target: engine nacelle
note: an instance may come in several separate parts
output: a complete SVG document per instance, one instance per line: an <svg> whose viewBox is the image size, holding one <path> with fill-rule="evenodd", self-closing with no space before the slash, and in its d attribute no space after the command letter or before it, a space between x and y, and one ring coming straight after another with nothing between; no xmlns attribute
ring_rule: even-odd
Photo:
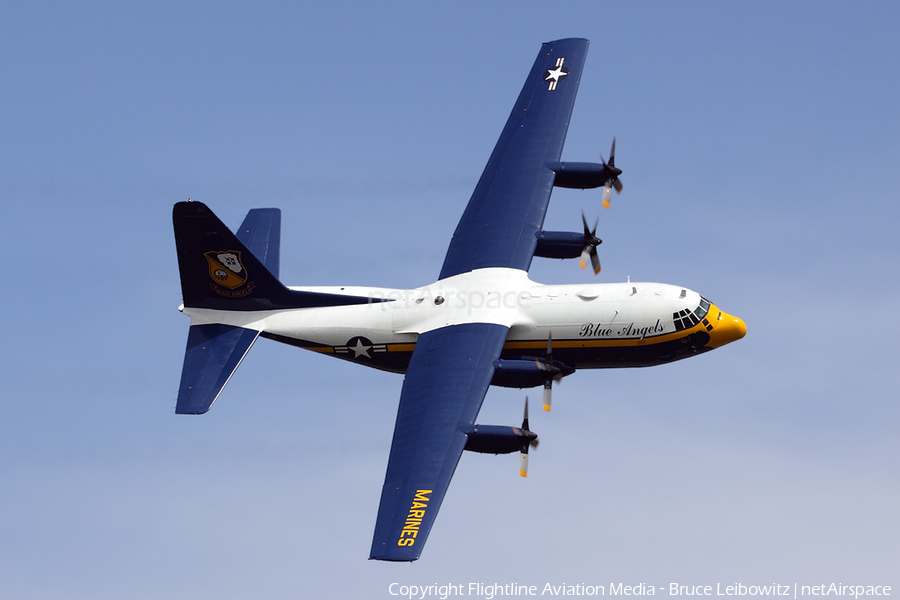
<svg viewBox="0 0 900 600"><path fill-rule="evenodd" d="M464 432L468 438L464 450L482 453L503 454L521 451L539 437L534 432L510 426L502 426L480 425L476 424Z"/></svg>
<svg viewBox="0 0 900 600"><path fill-rule="evenodd" d="M538 240L534 255L540 257L561 259L578 258L584 249L585 243L584 235L579 233L561 232L541 231L536 234Z"/></svg>
<svg viewBox="0 0 900 600"><path fill-rule="evenodd" d="M567 162L556 162L546 165L557 174L553 186L574 189L591 189L604 186L607 181L615 178L618 173L614 173L607 165L595 163Z"/></svg>
<svg viewBox="0 0 900 600"><path fill-rule="evenodd" d="M547 371L538 364L535 359L501 359L494 362L495 370L491 385L502 387L521 389L542 386L547 381ZM574 368L563 362L553 361L553 366L557 368L562 376L567 376L574 372Z"/></svg>

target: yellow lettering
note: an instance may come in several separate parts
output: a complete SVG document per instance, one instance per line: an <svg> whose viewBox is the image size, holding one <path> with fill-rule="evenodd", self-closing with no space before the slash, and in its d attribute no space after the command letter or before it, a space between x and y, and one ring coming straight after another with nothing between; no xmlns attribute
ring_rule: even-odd
<svg viewBox="0 0 900 600"><path fill-rule="evenodd" d="M434 490L417 490L406 520L405 525L401 531L398 541L398 546L409 546L413 545L417 537L419 528L426 512L427 505L430 500L426 494L431 494Z"/></svg>

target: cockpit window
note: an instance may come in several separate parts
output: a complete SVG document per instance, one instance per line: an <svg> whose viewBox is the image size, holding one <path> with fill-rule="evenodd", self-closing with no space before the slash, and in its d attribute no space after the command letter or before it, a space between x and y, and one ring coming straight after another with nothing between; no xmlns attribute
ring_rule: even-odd
<svg viewBox="0 0 900 600"><path fill-rule="evenodd" d="M695 311L696 316L701 319L705 317L708 313L710 306L709 301L701 297L700 305Z"/></svg>
<svg viewBox="0 0 900 600"><path fill-rule="evenodd" d="M680 331L694 326L700 322L708 313L710 306L709 301L702 297L698 307L692 311L689 309L684 309L673 314L673 319L676 331Z"/></svg>

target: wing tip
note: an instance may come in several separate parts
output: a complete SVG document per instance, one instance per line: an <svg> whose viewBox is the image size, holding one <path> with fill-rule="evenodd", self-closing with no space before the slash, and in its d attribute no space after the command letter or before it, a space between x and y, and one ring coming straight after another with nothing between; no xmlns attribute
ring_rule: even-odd
<svg viewBox="0 0 900 600"><path fill-rule="evenodd" d="M386 555L377 555L371 554L368 560L375 560L387 562L408 562L410 563L418 560L419 556L418 554L413 557L394 557Z"/></svg>

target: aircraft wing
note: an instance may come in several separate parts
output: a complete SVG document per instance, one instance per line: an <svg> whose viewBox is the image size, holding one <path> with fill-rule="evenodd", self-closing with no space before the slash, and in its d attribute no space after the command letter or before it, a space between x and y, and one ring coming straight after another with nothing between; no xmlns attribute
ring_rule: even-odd
<svg viewBox="0 0 900 600"><path fill-rule="evenodd" d="M536 234L541 230L556 174L546 165L560 159L589 43L586 39L565 39L543 44L540 52L455 232L447 253L439 280L480 268L501 267L528 270L537 244Z"/></svg>
<svg viewBox="0 0 900 600"><path fill-rule="evenodd" d="M464 429L474 423L494 373L494 362L500 355L508 330L506 326L484 323L472 323L444 327L421 334L414 349L402 389L392 445L378 513L370 559L397 561L414 561L419 557L467 441Z"/></svg>
<svg viewBox="0 0 900 600"><path fill-rule="evenodd" d="M419 335L404 381L370 557L378 560L411 561L418 559L467 441L466 432L475 422L508 332L508 326L491 323L469 323L431 330ZM439 279L443 279L481 268L502 267L527 271L531 263L556 175L547 164L559 162L589 42L582 39L567 39L544 44L453 236Z"/></svg>

